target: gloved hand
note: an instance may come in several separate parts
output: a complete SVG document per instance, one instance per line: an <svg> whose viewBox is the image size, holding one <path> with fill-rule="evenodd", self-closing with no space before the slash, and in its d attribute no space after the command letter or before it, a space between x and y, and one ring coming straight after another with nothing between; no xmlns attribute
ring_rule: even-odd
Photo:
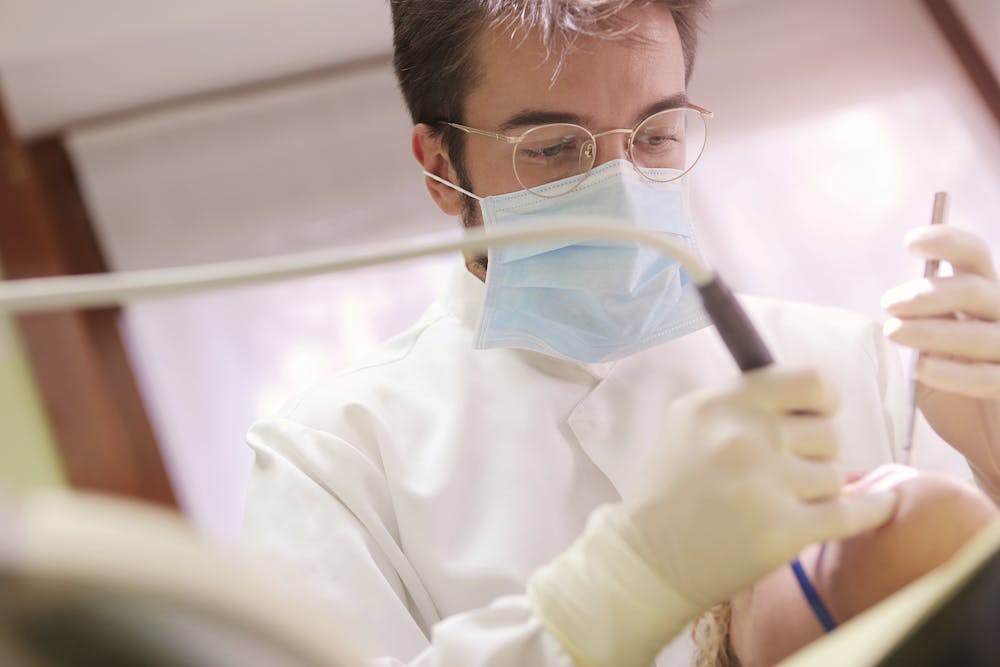
<svg viewBox="0 0 1000 667"><path fill-rule="evenodd" d="M646 467L644 477L623 502L596 510L581 538L565 553L531 576L528 593L536 614L580 665L645 666L693 618L793 558L804 546L817 541L844 538L886 522L895 508L895 495L890 493L841 497L842 478L835 464L839 445L830 417L837 407L834 391L813 371L772 367L746 375L729 389L698 392L675 402L664 415L662 445Z"/></svg>
<svg viewBox="0 0 1000 667"><path fill-rule="evenodd" d="M918 349L922 355L917 367L917 377L922 386L919 406L935 431L966 457L981 483L996 501L1000 501L1000 285L988 245L973 233L953 227L936 225L913 230L906 239L910 251L923 258L949 262L955 275L910 281L883 295L883 306L895 317L886 323L886 332L892 341Z"/></svg>

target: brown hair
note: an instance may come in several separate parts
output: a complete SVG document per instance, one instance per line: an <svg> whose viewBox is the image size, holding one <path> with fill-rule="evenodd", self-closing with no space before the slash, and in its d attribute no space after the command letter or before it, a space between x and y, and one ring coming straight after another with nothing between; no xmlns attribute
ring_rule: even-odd
<svg viewBox="0 0 1000 667"><path fill-rule="evenodd" d="M485 29L507 30L514 37L538 30L546 47L562 58L577 36L624 37L636 27L620 19L620 11L639 2L649 2L666 6L671 10L681 39L687 78L691 74L697 42L699 20L707 12L710 0L391 0L394 34L394 65L401 90L414 123L428 123L438 132L442 121L463 122L465 99L477 76L473 53L476 37ZM461 133L447 127L443 135L443 142L463 180Z"/></svg>

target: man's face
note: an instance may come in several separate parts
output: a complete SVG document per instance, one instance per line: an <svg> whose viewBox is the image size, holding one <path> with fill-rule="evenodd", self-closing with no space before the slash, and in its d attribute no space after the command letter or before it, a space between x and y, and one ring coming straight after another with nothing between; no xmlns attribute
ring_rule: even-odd
<svg viewBox="0 0 1000 667"><path fill-rule="evenodd" d="M481 34L475 53L480 76L466 98L465 125L516 137L534 126L555 122L577 123L595 134L612 128L631 128L652 113L685 103L685 67L680 39L670 10L652 4L631 8L623 13L623 19L638 26L626 39L579 38L563 61L557 77L552 77L558 64L554 54L548 56L537 33L511 38L508 32ZM512 145L486 137L471 135L464 137L466 144L464 166L473 192L482 197L522 190L512 169ZM596 166L612 160L626 157L627 135L617 134L598 139ZM466 225L482 225L478 208L466 212Z"/></svg>

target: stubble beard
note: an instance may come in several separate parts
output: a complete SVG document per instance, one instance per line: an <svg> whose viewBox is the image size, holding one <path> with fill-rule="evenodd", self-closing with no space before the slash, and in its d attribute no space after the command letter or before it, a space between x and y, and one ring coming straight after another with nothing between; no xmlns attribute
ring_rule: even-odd
<svg viewBox="0 0 1000 667"><path fill-rule="evenodd" d="M463 227L469 229L484 226L479 205L477 201L466 195L462 195L462 212L461 216ZM466 266L471 273L481 280L485 282L488 260L486 255L478 251L474 254L466 253L465 258ZM466 174L459 172L459 179L461 187L469 191L474 192Z"/></svg>

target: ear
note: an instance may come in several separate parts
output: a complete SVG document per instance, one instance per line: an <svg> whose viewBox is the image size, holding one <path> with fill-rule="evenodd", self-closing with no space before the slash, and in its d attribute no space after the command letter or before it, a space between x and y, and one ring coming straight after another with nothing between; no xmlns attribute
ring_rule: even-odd
<svg viewBox="0 0 1000 667"><path fill-rule="evenodd" d="M440 136L434 133L428 124L419 124L414 127L412 138L412 148L414 156L423 169L453 183L458 184L458 176L442 143ZM457 216L463 214L462 196L459 192L433 179L425 177L426 186L432 198L442 211L448 215Z"/></svg>

